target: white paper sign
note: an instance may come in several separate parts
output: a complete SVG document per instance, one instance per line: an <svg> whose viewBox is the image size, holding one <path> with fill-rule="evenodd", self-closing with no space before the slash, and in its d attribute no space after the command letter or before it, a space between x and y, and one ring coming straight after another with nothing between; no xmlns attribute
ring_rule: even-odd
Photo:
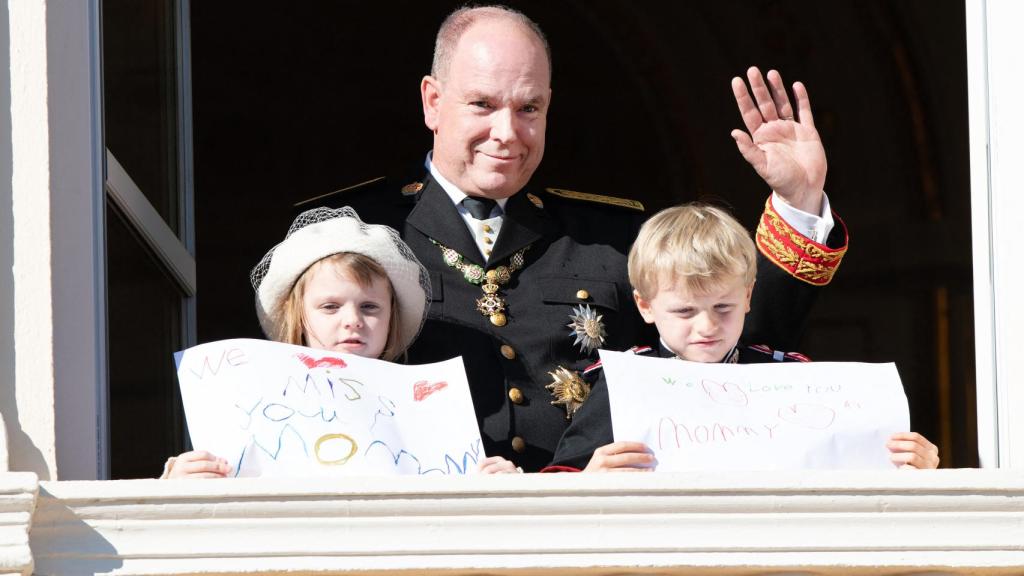
<svg viewBox="0 0 1024 576"><path fill-rule="evenodd" d="M705 364L601 350L600 354L606 378L615 440L643 441L655 451L659 471L692 470L763 470L829 468L844 469L893 468L885 444L891 433L909 431L908 405L895 364L834 363Z"/></svg>
<svg viewBox="0 0 1024 576"><path fill-rule="evenodd" d="M485 457L461 357L434 364L407 366L350 355L261 340L237 339L203 344L176 354L180 387L193 447L227 458L236 476L311 476L365 474L475 474L477 462Z"/></svg>

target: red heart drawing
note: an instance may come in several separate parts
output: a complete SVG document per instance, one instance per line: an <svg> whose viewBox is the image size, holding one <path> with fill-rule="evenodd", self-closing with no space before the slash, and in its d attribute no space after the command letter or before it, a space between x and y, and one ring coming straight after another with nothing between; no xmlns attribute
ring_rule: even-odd
<svg viewBox="0 0 1024 576"><path fill-rule="evenodd" d="M319 358L314 358L302 353L296 355L296 357L306 366L311 369L324 367L325 368L344 368L348 365L342 359L329 357Z"/></svg>
<svg viewBox="0 0 1024 576"><path fill-rule="evenodd" d="M414 389L414 401L421 401L433 394L447 387L447 382L443 381L431 384L424 380L416 382L413 387Z"/></svg>
<svg viewBox="0 0 1024 576"><path fill-rule="evenodd" d="M730 382L720 383L710 380L702 380L702 387L711 400L720 404L741 407L748 405L748 398L745 392L736 384Z"/></svg>

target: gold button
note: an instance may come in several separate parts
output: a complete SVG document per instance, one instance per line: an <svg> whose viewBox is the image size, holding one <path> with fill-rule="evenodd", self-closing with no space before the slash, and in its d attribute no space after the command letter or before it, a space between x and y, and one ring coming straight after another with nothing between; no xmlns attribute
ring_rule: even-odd
<svg viewBox="0 0 1024 576"><path fill-rule="evenodd" d="M485 249L484 251L484 255L486 256L490 256L492 251L489 249Z"/></svg>
<svg viewBox="0 0 1024 576"><path fill-rule="evenodd" d="M492 227L489 226L489 225L484 224L482 227L483 232L488 233L492 233L493 231Z"/></svg>
<svg viewBox="0 0 1024 576"><path fill-rule="evenodd" d="M588 291L584 289L579 289L576 294L576 297L581 300L585 300L589 299L590 296Z"/></svg>
<svg viewBox="0 0 1024 576"><path fill-rule="evenodd" d="M514 387L509 390L508 395L511 401L515 404L521 404L524 400L524 396L521 390Z"/></svg>
<svg viewBox="0 0 1024 576"><path fill-rule="evenodd" d="M492 244L493 242L493 240L489 237L484 237L483 240L485 244Z"/></svg>
<svg viewBox="0 0 1024 576"><path fill-rule="evenodd" d="M501 346L500 349L501 354L508 360L512 360L516 358L516 353L514 349L510 346L506 344Z"/></svg>
<svg viewBox="0 0 1024 576"><path fill-rule="evenodd" d="M511 442L512 448L515 452L522 454L526 448L526 444L524 439L518 436L514 436Z"/></svg>

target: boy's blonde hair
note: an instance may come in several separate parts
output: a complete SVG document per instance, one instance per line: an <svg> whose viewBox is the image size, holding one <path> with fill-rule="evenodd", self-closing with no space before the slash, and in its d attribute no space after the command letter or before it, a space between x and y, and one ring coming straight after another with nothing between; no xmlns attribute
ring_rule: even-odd
<svg viewBox="0 0 1024 576"><path fill-rule="evenodd" d="M384 269L373 259L358 253L343 252L328 256L317 261L306 269L293 286L281 308L282 315L278 333L271 336L274 340L286 343L307 346L305 335L305 322L303 299L306 284L315 272L325 266L331 266L336 272L348 275L362 288L368 288L375 280L382 279L387 285L391 306L386 344L380 358L391 361L398 359L406 351L401 348L400 336L402 332L400 309L395 291Z"/></svg>
<svg viewBox="0 0 1024 576"><path fill-rule="evenodd" d="M630 251L628 259L628 271L630 282L642 298L652 299L663 285L675 286L680 283L692 292L705 293L735 278L741 278L747 287L752 285L756 275L755 246L748 231L723 209L698 203L690 203L666 209L656 214L643 225Z"/></svg>

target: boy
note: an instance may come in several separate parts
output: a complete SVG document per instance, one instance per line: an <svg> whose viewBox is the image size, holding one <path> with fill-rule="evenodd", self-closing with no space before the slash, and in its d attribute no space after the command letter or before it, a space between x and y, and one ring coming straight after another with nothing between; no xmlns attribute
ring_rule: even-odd
<svg viewBox="0 0 1024 576"><path fill-rule="evenodd" d="M739 343L754 284L756 263L754 242L739 223L722 209L698 204L689 204L667 209L657 214L644 224L629 254L628 271L638 309L645 322L656 325L661 341L654 347L634 347L632 353L700 362L757 363L781 361L809 361L800 354L775 352L763 346L747 346ZM613 442L608 393L599 361L583 371L583 377L593 384L589 396L572 417L572 422L561 439L552 463L545 471L653 471L656 463L650 449L641 442ZM934 468L938 465L937 448L919 433L895 433L887 443L893 464L901 467Z"/></svg>

